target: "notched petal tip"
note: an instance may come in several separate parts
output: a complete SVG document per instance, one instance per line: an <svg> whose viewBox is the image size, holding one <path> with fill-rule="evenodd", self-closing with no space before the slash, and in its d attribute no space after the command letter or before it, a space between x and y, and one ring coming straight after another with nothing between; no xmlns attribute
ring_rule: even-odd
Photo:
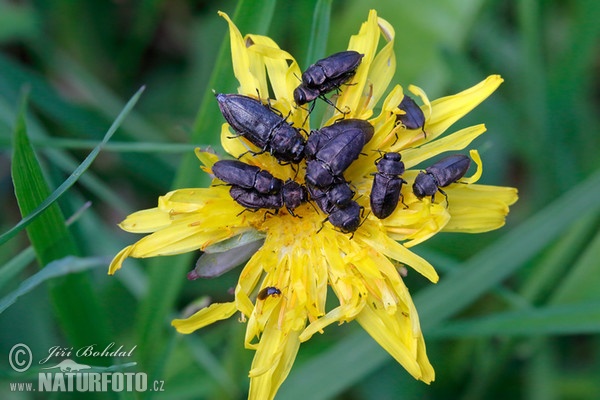
<svg viewBox="0 0 600 400"><path fill-rule="evenodd" d="M130 245L121 250L118 254L114 257L109 266L108 273L108 275L112 275L118 270L122 267L122 264L126 258L128 258L132 250L133 246Z"/></svg>
<svg viewBox="0 0 600 400"><path fill-rule="evenodd" d="M476 171L474 173L471 177L467 178L461 178L460 181L461 183L470 184L476 183L480 178L482 174L483 170L481 157L480 156L477 150L472 149L469 153L471 158L475 163L477 167Z"/></svg>

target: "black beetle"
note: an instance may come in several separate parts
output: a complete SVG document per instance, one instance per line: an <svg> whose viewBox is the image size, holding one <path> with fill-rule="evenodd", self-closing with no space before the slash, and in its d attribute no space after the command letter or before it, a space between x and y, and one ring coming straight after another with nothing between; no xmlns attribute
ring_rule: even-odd
<svg viewBox="0 0 600 400"><path fill-rule="evenodd" d="M374 128L368 121L360 119L344 119L333 124L311 132L305 146L305 156L307 160L311 160L315 158L316 153L326 144L341 134L349 130L359 129L364 135L366 144L373 136L374 132Z"/></svg>
<svg viewBox="0 0 600 400"><path fill-rule="evenodd" d="M404 172L405 168L404 164L401 160L401 154L394 152L390 152L385 154L376 164L378 172L374 174L374 178L370 196L370 201L371 209L377 218L383 219L392 214L398 203L401 192L402 185L408 183L400 177Z"/></svg>
<svg viewBox="0 0 600 400"><path fill-rule="evenodd" d="M360 154L366 142L372 138L374 129L372 125L367 122L363 123L357 123L354 119L353 122L347 125L347 129L328 140L318 149L314 155L314 159L310 159L307 163L306 176L306 180L309 184L320 187L327 187L332 185L336 181L344 178L340 176Z"/></svg>
<svg viewBox="0 0 600 400"><path fill-rule="evenodd" d="M312 200L316 202L320 209L328 215L325 221L329 221L334 226L344 233L350 233L355 231L360 225L360 215L362 207L352 200L354 193L346 182L337 182L326 188L321 188L308 184L307 188Z"/></svg>
<svg viewBox="0 0 600 400"><path fill-rule="evenodd" d="M233 199L241 205L251 210L270 209L278 210L284 206L287 208L291 215L295 215L292 211L303 203L307 201L308 197L306 189L295 181L289 180L284 183L281 191L273 194L264 194L252 189L245 188L233 185L230 189L230 194Z"/></svg>
<svg viewBox="0 0 600 400"><path fill-rule="evenodd" d="M271 194L279 192L283 186L283 181L274 177L267 171L255 166L249 165L240 161L234 160L218 160L212 167L213 174L219 179L229 184L249 189L254 189L259 192L265 194Z"/></svg>
<svg viewBox="0 0 600 400"><path fill-rule="evenodd" d="M405 94L403 99L399 105L398 108L406 112L402 115L398 115L396 120L401 122L407 129L421 129L425 133L424 129L425 121L425 115L421 109L412 98Z"/></svg>
<svg viewBox="0 0 600 400"><path fill-rule="evenodd" d="M324 189L308 184L307 188L312 200L316 202L319 207L324 213L329 214L337 208L344 208L349 205L354 194L347 182L338 182L333 184L329 187Z"/></svg>
<svg viewBox="0 0 600 400"><path fill-rule="evenodd" d="M274 287L266 287L259 291L257 295L257 299L260 300L264 300L268 297L270 296L279 297L277 296L281 295L281 291L278 288Z"/></svg>
<svg viewBox="0 0 600 400"><path fill-rule="evenodd" d="M451 155L437 162L418 174L413 184L413 191L416 197L420 199L426 196L431 196L433 202L437 190L444 195L448 201L447 194L441 188L449 185L457 181L465 175L470 165L470 158L464 155Z"/></svg>
<svg viewBox="0 0 600 400"><path fill-rule="evenodd" d="M293 94L296 104L301 105L308 103L320 97L331 104L331 102L322 96L339 87L353 76L361 62L364 55L354 51L350 50L339 52L320 60L306 69L302 76L302 83L295 89Z"/></svg>
<svg viewBox="0 0 600 400"><path fill-rule="evenodd" d="M224 117L233 129L263 151L267 151L280 161L297 163L301 161L304 155L305 140L298 130L293 127L282 117L257 100L247 96L236 94L216 94L220 109Z"/></svg>
<svg viewBox="0 0 600 400"><path fill-rule="evenodd" d="M346 208L335 208L328 216L327 220L335 227L344 233L351 233L357 230L360 225L360 216L362 208L355 200L351 200Z"/></svg>

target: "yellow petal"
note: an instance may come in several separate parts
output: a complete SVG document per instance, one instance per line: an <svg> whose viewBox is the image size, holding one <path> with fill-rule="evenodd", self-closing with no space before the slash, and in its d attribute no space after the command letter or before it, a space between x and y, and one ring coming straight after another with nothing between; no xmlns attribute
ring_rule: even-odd
<svg viewBox="0 0 600 400"><path fill-rule="evenodd" d="M195 148L194 152L196 156L204 166L203 169L206 172L211 169L215 162L219 159L217 155L214 153L209 151L205 151L200 148Z"/></svg>
<svg viewBox="0 0 600 400"><path fill-rule="evenodd" d="M384 19L378 18L378 24L379 28L387 42L385 46L381 49L374 59L370 66L366 82L366 88L370 93L366 96L363 95L363 100L358 106L358 110L367 110L371 111L378 102L383 94L387 91L389 84L395 73L396 67L396 60L394 50L394 42L395 32L392 26ZM370 115L365 113L354 115L354 118L360 118L367 119Z"/></svg>
<svg viewBox="0 0 600 400"><path fill-rule="evenodd" d="M457 94L437 99L431 102L432 111L431 116L426 122L427 140L431 140L442 134L454 123L468 113L493 93L504 80L498 75L491 75L478 84L468 89Z"/></svg>
<svg viewBox="0 0 600 400"><path fill-rule="evenodd" d="M425 260L409 250L401 244L393 240L388 236L382 233L380 229L375 228L369 229L370 237L362 236L360 239L373 248L392 259L396 260L402 263L410 266L418 272L434 283L438 281L439 277L434 268ZM371 221L365 221L364 225L366 225Z"/></svg>
<svg viewBox="0 0 600 400"><path fill-rule="evenodd" d="M300 343L298 339L298 331L285 329L278 326L276 318L271 318L265 330L255 354L249 375L251 379L249 394L248 398L254 400L270 400L274 398L277 391L290 372L298 351Z"/></svg>
<svg viewBox="0 0 600 400"><path fill-rule="evenodd" d="M174 220L177 215L182 214L196 213L208 207L208 212L214 212L221 215L225 214L228 218L232 213L231 207L235 208L234 203L228 192L228 189L225 185L211 188L200 188L180 189L172 191L158 198L158 208L163 212L167 214Z"/></svg>
<svg viewBox="0 0 600 400"><path fill-rule="evenodd" d="M300 84L299 76L301 76L301 72L299 67L292 55L282 49L271 39L265 36L253 35L248 35L254 44L247 49L263 57L263 69L266 68L273 93L278 101L286 101L289 107L288 111L292 110L291 105L293 101L292 91Z"/></svg>
<svg viewBox="0 0 600 400"><path fill-rule="evenodd" d="M341 110L348 110L351 112L346 117L354 118L359 105L367 82L367 77L376 52L380 33L378 23L377 14L375 10L370 10L367 21L363 23L358 33L350 38L348 50L354 50L364 55L360 64L354 76L344 87L336 103L337 108Z"/></svg>
<svg viewBox="0 0 600 400"><path fill-rule="evenodd" d="M256 94L257 89L261 89L261 85L256 77L251 74L251 64L245 42L239 30L238 29L226 13L219 11L218 14L226 20L229 26L230 36L230 42L232 57L232 62L234 74L240 85L237 92L244 94ZM263 90L266 90L266 86Z"/></svg>
<svg viewBox="0 0 600 400"><path fill-rule="evenodd" d="M250 296L254 291L264 271L263 266L265 262L270 262L274 259L271 258L272 255L268 248L264 244L250 259L244 267L241 272L235 292L235 299L237 307L244 315L249 316L253 313L254 305L250 299Z"/></svg>
<svg viewBox="0 0 600 400"><path fill-rule="evenodd" d="M477 150L470 150L470 156L471 158L475 163L477 167L476 172L470 177L464 177L460 179L460 182L466 184L472 184L476 182L480 179L481 176L483 171L482 165L482 161Z"/></svg>
<svg viewBox="0 0 600 400"><path fill-rule="evenodd" d="M215 303L197 312L191 316L185 319L174 319L171 323L179 333L188 334L220 320L226 319L232 316L236 311L235 302L229 302L227 303Z"/></svg>
<svg viewBox="0 0 600 400"><path fill-rule="evenodd" d="M206 228L198 224L198 216L192 215L181 219L175 224L146 236L133 245L130 254L131 257L142 258L164 255L170 255L179 254L204 248L210 245L226 239L235 235L241 233L241 229L214 229L206 230Z"/></svg>
<svg viewBox="0 0 600 400"><path fill-rule="evenodd" d="M154 232L169 226L172 222L171 216L166 212L158 208L156 208L141 210L129 215L119 225L120 228L128 232L135 233L147 233Z"/></svg>
<svg viewBox="0 0 600 400"><path fill-rule="evenodd" d="M357 320L366 331L415 378L430 384L431 378L423 372L431 367L425 354L419 354L420 350L419 341L423 341L420 331L414 333L410 319L418 316L400 312L393 315L389 314L369 301L357 318Z"/></svg>
<svg viewBox="0 0 600 400"><path fill-rule="evenodd" d="M481 124L480 125L472 126L458 131L450 135L434 141L426 143L418 148L407 149L402 152L402 158L407 169L444 152L456 150L461 150L466 147L476 138L486 131L485 125Z"/></svg>
<svg viewBox="0 0 600 400"><path fill-rule="evenodd" d="M410 209L398 209L389 217L382 222L386 227L388 235L395 240L404 241L403 245L408 248L420 243L428 239L443 229L452 218L445 204L431 203L430 198L424 198L421 202L412 195L405 194L405 202L410 205Z"/></svg>
<svg viewBox="0 0 600 400"><path fill-rule="evenodd" d="M116 271L122 267L122 264L124 260L128 257L132 249L132 246L128 246L123 249L114 257L109 266L108 274L113 275Z"/></svg>
<svg viewBox="0 0 600 400"><path fill-rule="evenodd" d="M518 199L517 190L514 188L482 185L473 184L469 185L453 184L447 191L450 200L449 211L452 216L449 222L442 230L452 232L479 233L497 229L504 225L506 216L509 211L509 206L513 204Z"/></svg>

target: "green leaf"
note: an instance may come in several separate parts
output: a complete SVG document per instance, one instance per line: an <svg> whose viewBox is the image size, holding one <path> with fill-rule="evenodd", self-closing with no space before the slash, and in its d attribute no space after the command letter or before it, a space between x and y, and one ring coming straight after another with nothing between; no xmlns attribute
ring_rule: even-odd
<svg viewBox="0 0 600 400"><path fill-rule="evenodd" d="M568 275L560 280L560 285L550 300L551 303L556 304L575 303L585 301L590 301L598 298L598 279L593 279L600 276L600 245L600 233L596 233L593 239L575 264L570 266Z"/></svg>
<svg viewBox="0 0 600 400"><path fill-rule="evenodd" d="M66 226L65 220L56 201L79 177L89 166L105 143L115 131L126 114L141 94L141 90L129 101L128 106L117 118L107 133L104 139L88 156L66 181L51 194L45 180L40 166L29 142L25 122L25 100L23 100L14 129L14 145L13 162L11 168L15 193L22 215L28 216L1 238L4 242L9 237L25 227L40 265L44 266L55 260L79 253ZM71 274L52 281L50 287L50 292L56 315L70 343L74 346L84 346L93 343L105 344L111 341L108 332L108 325L95 294L89 276L82 274ZM108 359L100 361L108 363Z"/></svg>
<svg viewBox="0 0 600 400"><path fill-rule="evenodd" d="M33 247L29 247L10 259L0 270L0 291L10 282L24 270L29 264L35 260L35 253Z"/></svg>
<svg viewBox="0 0 600 400"><path fill-rule="evenodd" d="M523 335L533 336L600 333L600 301L595 301L564 305L558 305L539 308L498 313L488 317L479 318L472 320L464 320L453 322L438 328L429 335L430 338L469 337L489 337Z"/></svg>
<svg viewBox="0 0 600 400"><path fill-rule="evenodd" d="M95 257L81 258L70 256L49 263L40 271L22 282L17 289L0 299L0 314L11 305L21 296L29 292L47 280L62 276L69 274L75 273L102 266L106 266L110 261L108 258Z"/></svg>
<svg viewBox="0 0 600 400"><path fill-rule="evenodd" d="M40 168L32 152L29 142L26 133L24 116L22 111L15 128L15 159L21 164L17 164L13 159L13 180L18 179L20 183L27 186L22 189L23 201L29 203L22 206L22 215L28 215L7 232L0 236L0 245L6 242L29 224L41 213L50 206L76 182L79 178L89 167L101 150L121 124L123 120L136 103L144 89L143 86L129 101L108 130L103 139L90 153L79 166L53 193L46 196L41 195L47 191L41 192L33 192L34 187L29 184L35 184L33 175L30 182L28 178L29 168ZM45 182L39 169L37 184ZM28 201L29 196L38 196L33 202Z"/></svg>
<svg viewBox="0 0 600 400"><path fill-rule="evenodd" d="M314 11L307 57L304 68L306 68L317 60L324 57L326 53L327 41L329 35L329 31L331 14L331 8L332 0L318 0Z"/></svg>
<svg viewBox="0 0 600 400"><path fill-rule="evenodd" d="M50 197L50 191L47 185L40 166L28 139L25 123L25 96L16 122L13 139L14 145L13 160L11 169L15 193L22 215L28 215L8 232L0 237L0 244L4 243L22 229L31 224L27 232L41 265L54 259L60 258L60 254L72 254L76 252L75 246L65 226L64 218L57 204L53 204L59 196Z"/></svg>
<svg viewBox="0 0 600 400"><path fill-rule="evenodd" d="M198 145L185 143L171 143L149 142L114 142L107 143L104 147L105 152L151 153L184 153L193 152ZM67 139L59 138L31 138L31 143L37 148L49 148L87 150L92 149L100 143L96 140ZM11 143L9 139L0 137L0 145L8 147Z"/></svg>

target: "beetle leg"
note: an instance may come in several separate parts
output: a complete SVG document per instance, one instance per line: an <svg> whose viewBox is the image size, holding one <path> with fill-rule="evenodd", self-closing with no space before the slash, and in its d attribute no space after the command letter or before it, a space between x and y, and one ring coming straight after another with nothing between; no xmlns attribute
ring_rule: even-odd
<svg viewBox="0 0 600 400"><path fill-rule="evenodd" d="M448 208L449 204L448 196L447 195L445 191L440 188L438 188L438 190L441 194L445 196L446 204L446 208ZM436 195L434 194L432 197L433 197Z"/></svg>

